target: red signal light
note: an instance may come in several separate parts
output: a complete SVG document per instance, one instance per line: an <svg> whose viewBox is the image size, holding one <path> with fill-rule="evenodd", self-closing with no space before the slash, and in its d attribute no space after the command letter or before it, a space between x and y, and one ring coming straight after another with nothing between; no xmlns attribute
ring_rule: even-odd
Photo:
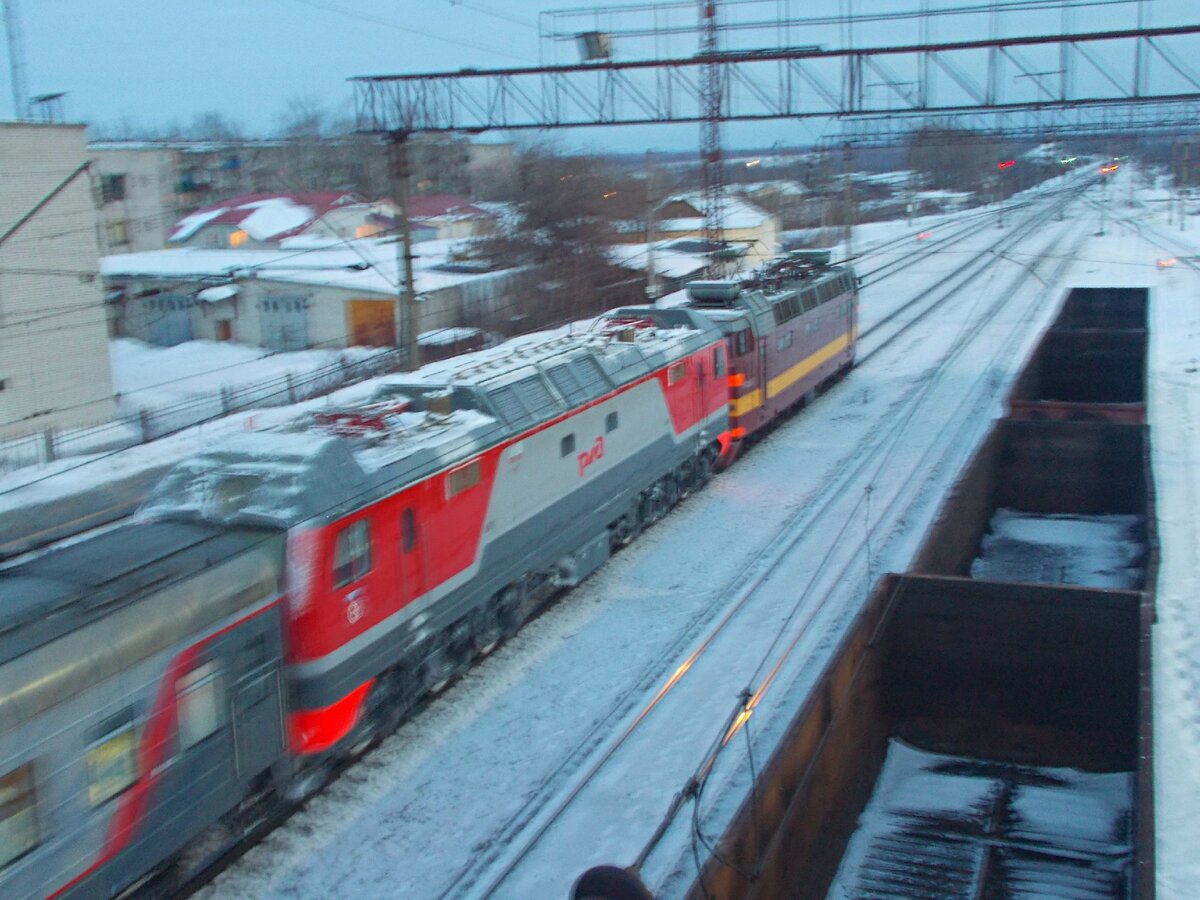
<svg viewBox="0 0 1200 900"><path fill-rule="evenodd" d="M998 163L997 165L998 169L1007 169L1013 167L1015 164L1015 160L1006 160Z"/></svg>

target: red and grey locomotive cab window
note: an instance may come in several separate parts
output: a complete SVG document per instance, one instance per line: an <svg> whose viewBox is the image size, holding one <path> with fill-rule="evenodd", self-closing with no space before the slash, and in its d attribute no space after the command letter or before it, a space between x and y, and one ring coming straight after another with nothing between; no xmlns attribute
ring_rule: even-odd
<svg viewBox="0 0 1200 900"><path fill-rule="evenodd" d="M370 528L368 519L362 519L347 526L338 532L335 544L334 559L334 588L341 588L360 578L369 572L371 568Z"/></svg>
<svg viewBox="0 0 1200 900"><path fill-rule="evenodd" d="M32 850L39 844L41 839L37 815L34 768L32 763L27 763L0 776L0 870Z"/></svg>

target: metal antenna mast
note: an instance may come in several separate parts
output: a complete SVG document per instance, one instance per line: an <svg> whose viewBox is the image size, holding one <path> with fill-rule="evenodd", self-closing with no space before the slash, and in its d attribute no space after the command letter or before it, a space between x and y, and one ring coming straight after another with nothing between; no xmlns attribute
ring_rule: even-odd
<svg viewBox="0 0 1200 900"><path fill-rule="evenodd" d="M14 111L14 118L20 120L28 117L28 93L26 81L23 47L23 37L21 32L19 10L17 0L4 0L4 15L10 64Z"/></svg>
<svg viewBox="0 0 1200 900"><path fill-rule="evenodd" d="M700 0L701 54L704 61L701 83L701 105L704 118L701 127L701 149L702 198L704 221L704 237L714 249L709 273L716 276L723 274L724 229L723 224L724 187L720 135L723 90L721 69L718 52L717 0Z"/></svg>

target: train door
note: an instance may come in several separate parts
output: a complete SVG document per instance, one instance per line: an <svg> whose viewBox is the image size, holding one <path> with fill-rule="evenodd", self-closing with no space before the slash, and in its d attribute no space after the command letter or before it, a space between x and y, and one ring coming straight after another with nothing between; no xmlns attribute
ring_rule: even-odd
<svg viewBox="0 0 1200 900"><path fill-rule="evenodd" d="M399 551L400 593L399 601L401 605L422 595L426 591L424 558L425 550L425 543L422 539L420 517L414 505L410 504L403 507L400 516L400 546Z"/></svg>
<svg viewBox="0 0 1200 900"><path fill-rule="evenodd" d="M236 672L231 701L235 748L235 765L239 779L248 779L265 770L279 758L283 745L283 735L279 655L264 632L243 640L234 653Z"/></svg>

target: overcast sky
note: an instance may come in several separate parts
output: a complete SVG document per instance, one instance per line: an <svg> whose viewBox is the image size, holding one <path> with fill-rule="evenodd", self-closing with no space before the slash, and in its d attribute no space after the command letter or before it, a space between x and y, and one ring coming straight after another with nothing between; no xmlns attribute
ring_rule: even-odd
<svg viewBox="0 0 1200 900"><path fill-rule="evenodd" d="M202 112L217 111L241 125L252 137L269 135L292 99L312 100L349 116L349 76L512 66L578 59L573 44L539 39L539 11L594 8L593 0L180 0L19 0L30 94L66 91L66 118L112 126L126 120L136 126L161 127L173 122L186 125ZM783 15L835 15L850 3L857 13L916 9L920 0L738 0L722 7L724 21L778 20ZM564 139L574 145L603 145L621 150L695 148L696 125L570 132ZM826 127L787 122L727 127L726 144L736 146L809 143ZM628 59L656 55L688 56L697 50L694 34L657 42L618 39L617 56ZM1075 12L1075 28L1121 28L1135 23L1135 5L1110 2L1109 7ZM857 45L914 41L920 37L917 22L904 20L862 28L852 36ZM648 14L611 16L561 16L554 20L565 30L630 27L654 22ZM1152 24L1170 24L1197 19L1196 0L1148 0ZM1017 33L1056 32L1061 13L1024 13L1006 16L1001 30ZM937 19L933 38L986 37L986 17ZM844 45L840 26L812 26L789 35L792 44ZM725 40L760 47L784 42L779 28L742 32ZM658 25L686 25L696 22L694 6L679 2L677 10L658 14ZM13 110L7 47L0 77L0 118ZM930 0L934 7L982 3L986 0Z"/></svg>

